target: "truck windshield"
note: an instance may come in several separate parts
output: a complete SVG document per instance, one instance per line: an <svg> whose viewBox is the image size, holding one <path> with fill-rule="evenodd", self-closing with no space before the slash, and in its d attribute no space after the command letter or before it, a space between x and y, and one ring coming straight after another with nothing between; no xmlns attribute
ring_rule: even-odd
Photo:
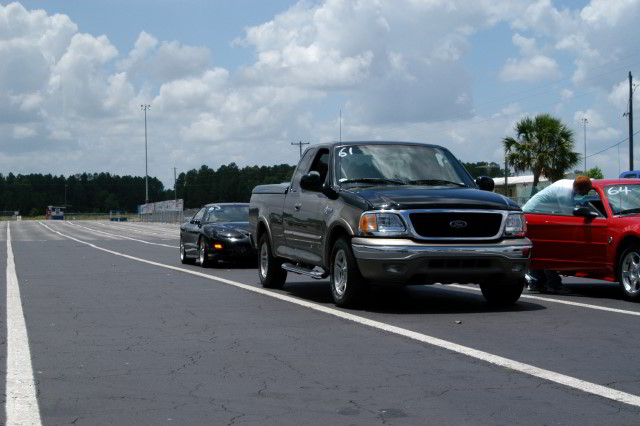
<svg viewBox="0 0 640 426"><path fill-rule="evenodd" d="M607 186L603 189L612 210L613 215L640 214L640 185L632 185L621 184L617 185Z"/></svg>
<svg viewBox="0 0 640 426"><path fill-rule="evenodd" d="M437 147L414 145L381 145L357 145L337 146L335 155L337 178L341 183L356 183L373 185L382 184L391 184L439 186L472 186L472 182L460 164L446 151Z"/></svg>

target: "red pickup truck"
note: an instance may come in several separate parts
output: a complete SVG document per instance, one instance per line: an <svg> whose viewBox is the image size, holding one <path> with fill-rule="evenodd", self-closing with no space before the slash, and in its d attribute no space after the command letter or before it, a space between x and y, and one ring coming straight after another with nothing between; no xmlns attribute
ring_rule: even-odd
<svg viewBox="0 0 640 426"><path fill-rule="evenodd" d="M527 227L527 237L533 241L531 270L554 270L563 275L601 279L614 282L618 282L625 298L632 300L640 300L640 179L610 179L606 180L592 180L593 188L586 196L572 194L573 200L569 209L552 203L535 203L532 199L523 206Z"/></svg>

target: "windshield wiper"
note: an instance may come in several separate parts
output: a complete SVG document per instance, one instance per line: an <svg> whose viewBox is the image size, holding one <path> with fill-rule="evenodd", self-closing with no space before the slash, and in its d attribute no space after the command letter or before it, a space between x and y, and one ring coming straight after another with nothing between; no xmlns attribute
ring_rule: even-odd
<svg viewBox="0 0 640 426"><path fill-rule="evenodd" d="M403 181L391 179L383 178L355 178L351 179L340 179L340 183L388 183L398 185L404 185L408 184Z"/></svg>
<svg viewBox="0 0 640 426"><path fill-rule="evenodd" d="M419 180L407 180L406 182L407 184L416 185L448 185L446 184L454 185L462 187L468 187L468 185L457 182L450 181L446 180L436 179L421 179Z"/></svg>
<svg viewBox="0 0 640 426"><path fill-rule="evenodd" d="M639 214L640 212L640 208L632 208L634 209L629 209L623 210L618 213L619 215L632 214Z"/></svg>

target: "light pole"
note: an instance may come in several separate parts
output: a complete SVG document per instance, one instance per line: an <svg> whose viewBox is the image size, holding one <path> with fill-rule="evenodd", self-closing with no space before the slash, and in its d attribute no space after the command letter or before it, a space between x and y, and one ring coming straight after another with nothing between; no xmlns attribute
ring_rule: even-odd
<svg viewBox="0 0 640 426"><path fill-rule="evenodd" d="M140 106L142 110L144 110L145 133L145 205L148 204L149 199L148 194L148 168L147 145L147 112L150 108L150 105L144 104Z"/></svg>
<svg viewBox="0 0 640 426"><path fill-rule="evenodd" d="M586 146L586 124L588 123L588 119L585 117L581 119L582 124L583 122L584 142L584 172L586 176L587 174L587 166L586 159L587 161Z"/></svg>

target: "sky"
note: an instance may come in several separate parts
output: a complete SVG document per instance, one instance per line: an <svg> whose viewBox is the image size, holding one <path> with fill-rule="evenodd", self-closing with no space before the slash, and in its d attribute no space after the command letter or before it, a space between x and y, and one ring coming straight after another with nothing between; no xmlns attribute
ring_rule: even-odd
<svg viewBox="0 0 640 426"><path fill-rule="evenodd" d="M574 131L575 150L584 156L586 135L587 168L599 166L609 178L629 168L628 145L629 71L640 84L640 0L324 0L182 0L121 0L0 2L0 173L69 175L85 172L107 172L120 175L145 176L145 114L140 105L146 105L148 172L173 189L174 166L178 174L205 165L214 168L234 162L239 166L296 164L300 154L295 142L316 143L339 140L392 140L426 142L445 146L464 162L492 161L503 164L502 138L514 135L515 124L524 117L546 112L559 118ZM635 165L640 169L640 147L635 147ZM639 106L640 90L632 100ZM640 130L635 110L634 129Z"/></svg>

